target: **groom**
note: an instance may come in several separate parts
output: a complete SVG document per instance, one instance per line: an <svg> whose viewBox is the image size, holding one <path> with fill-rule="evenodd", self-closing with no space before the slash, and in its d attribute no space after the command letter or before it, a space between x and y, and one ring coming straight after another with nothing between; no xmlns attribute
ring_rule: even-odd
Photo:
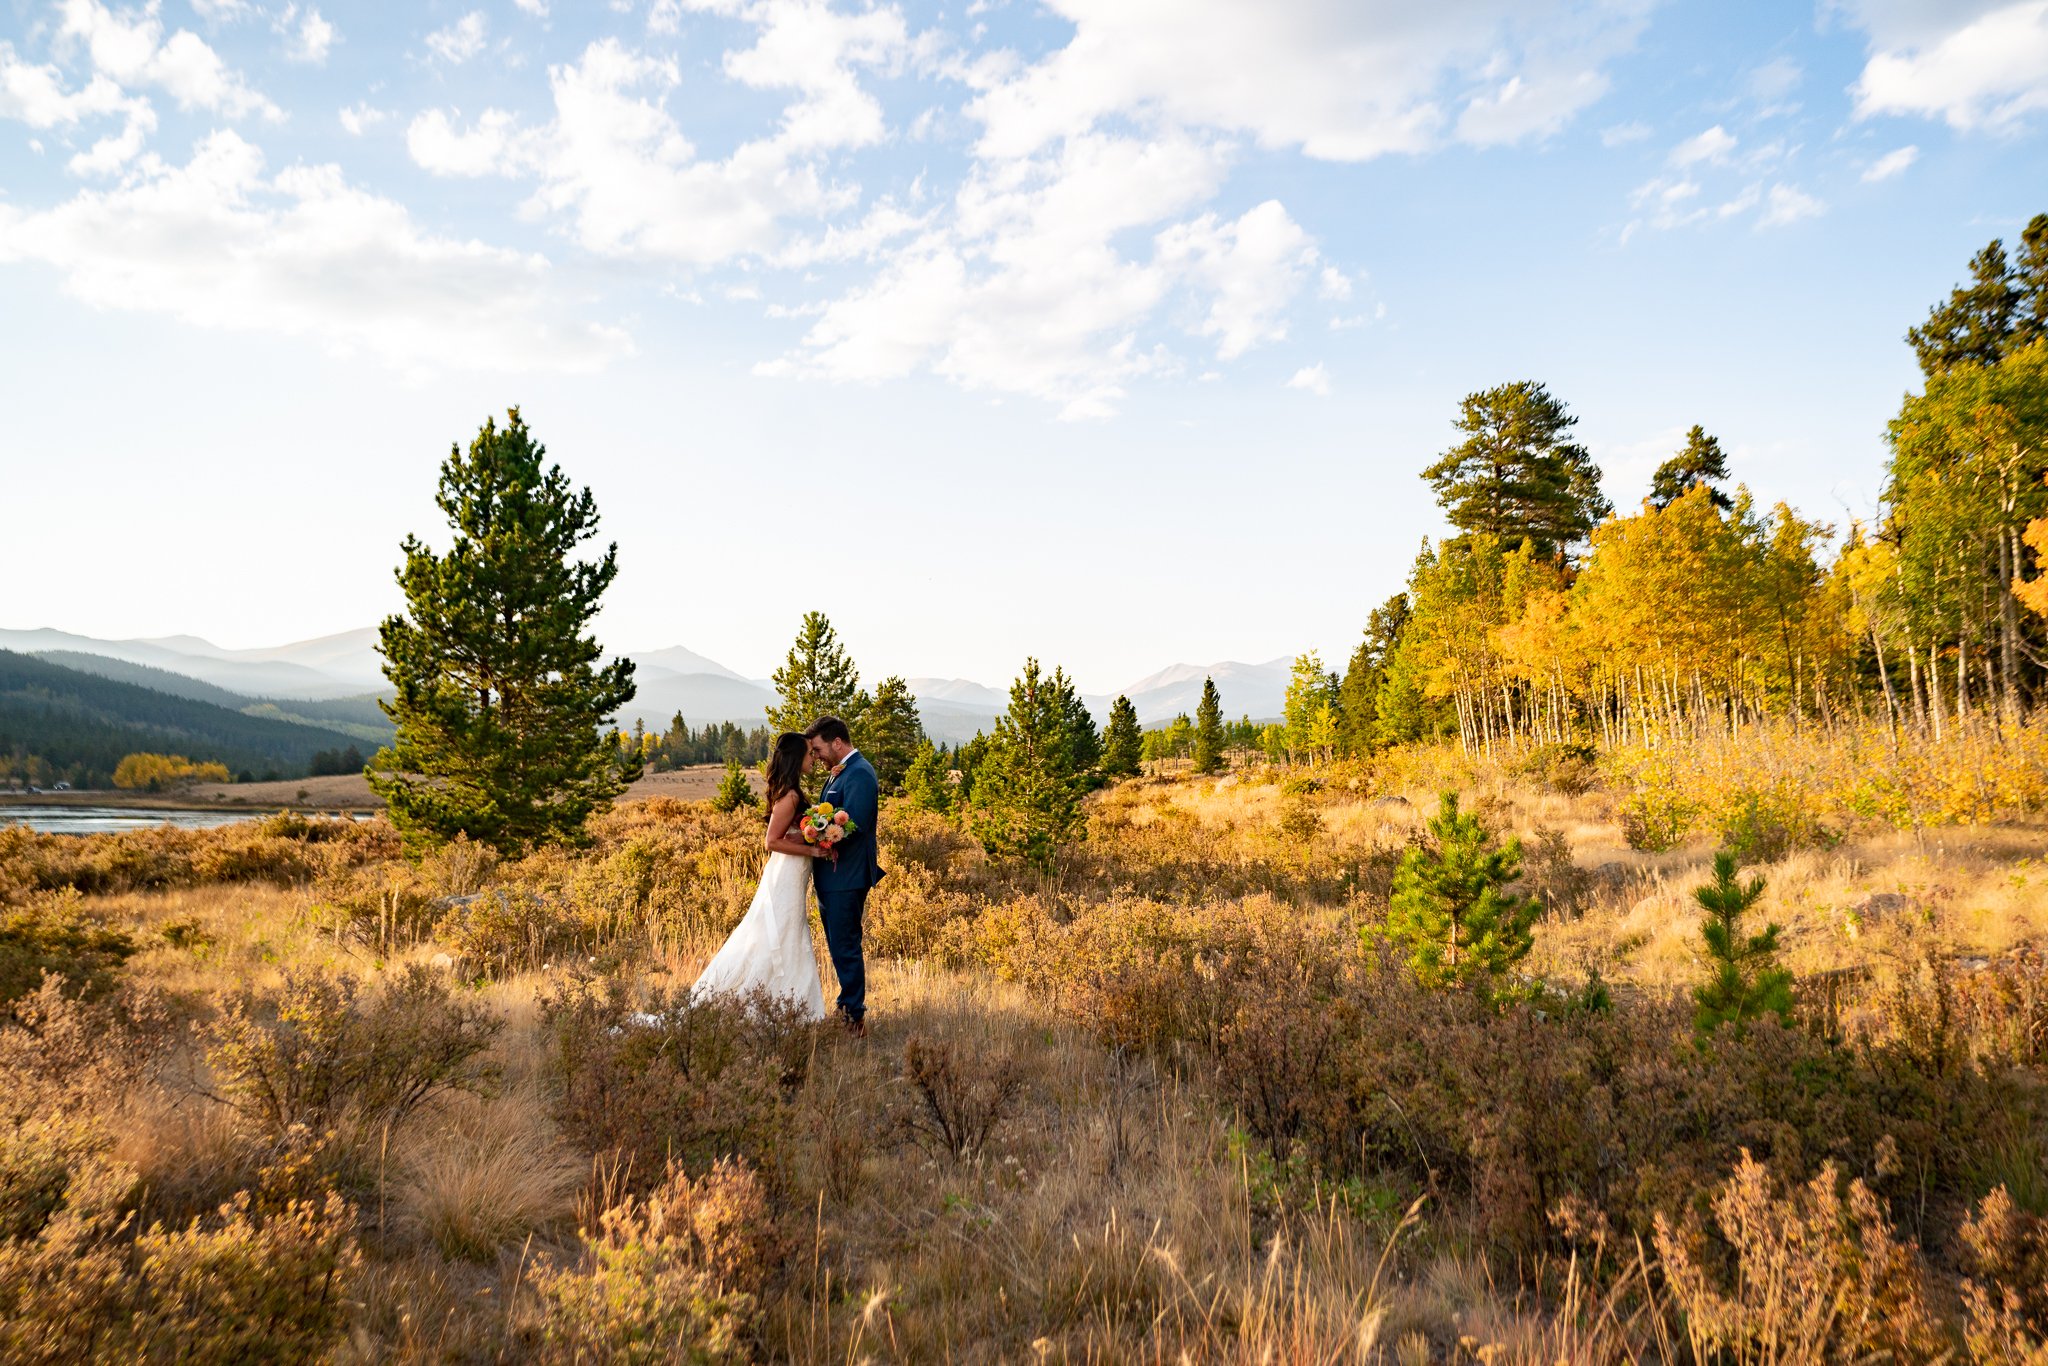
<svg viewBox="0 0 2048 1366"><path fill-rule="evenodd" d="M847 723L834 715L818 718L804 733L814 759L831 770L819 801L846 811L858 830L837 846L837 858L813 860L815 887L830 956L841 987L837 1005L844 1025L854 1037L865 1037L865 971L862 944L862 918L868 891L885 876L877 860L878 778L869 761L852 746Z"/></svg>

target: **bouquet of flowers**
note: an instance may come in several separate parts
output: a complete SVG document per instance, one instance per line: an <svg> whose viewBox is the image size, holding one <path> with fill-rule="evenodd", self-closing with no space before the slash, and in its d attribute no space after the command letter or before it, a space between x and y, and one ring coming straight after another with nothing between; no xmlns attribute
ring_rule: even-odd
<svg viewBox="0 0 2048 1366"><path fill-rule="evenodd" d="M807 844L830 849L857 831L858 827L846 810L834 808L830 803L822 802L801 812L795 824L801 837Z"/></svg>

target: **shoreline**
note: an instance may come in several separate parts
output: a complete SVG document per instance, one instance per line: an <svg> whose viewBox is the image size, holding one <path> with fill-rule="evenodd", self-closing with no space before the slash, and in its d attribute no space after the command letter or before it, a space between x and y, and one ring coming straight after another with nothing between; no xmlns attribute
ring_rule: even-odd
<svg viewBox="0 0 2048 1366"><path fill-rule="evenodd" d="M374 814L385 809L360 773L240 784L201 784L178 792L154 793L109 789L0 793L0 811L13 807L94 807L218 813L245 812L252 818L281 811ZM659 796L702 801L714 795L725 774L723 764L707 764L642 775L617 799L622 804ZM758 771L748 768L749 780L758 792L764 785Z"/></svg>

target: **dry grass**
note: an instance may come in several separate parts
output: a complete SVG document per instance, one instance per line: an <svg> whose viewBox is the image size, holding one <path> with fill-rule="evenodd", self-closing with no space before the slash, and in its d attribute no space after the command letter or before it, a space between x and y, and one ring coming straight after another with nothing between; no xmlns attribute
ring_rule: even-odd
<svg viewBox="0 0 2048 1366"><path fill-rule="evenodd" d="M1569 794L1440 752L1329 779L1306 799L1261 774L1130 783L1099 798L1091 841L1054 884L993 866L952 830L898 813L905 843L870 913L895 954L870 963L871 1036L860 1043L826 1031L771 1093L776 1125L764 1174L780 1261L746 1309L746 1354L772 1360L1578 1362L1687 1360L1653 1257L1643 1248L1502 1253L1455 1190L1394 1172L1340 1175L1276 1156L1220 1098L1219 1082L1187 1039L1152 1037L1143 1053L1104 1047L1109 988L1031 958L1088 950L1175 1010L1174 974L1215 975L1222 957L1197 931L1216 919L1305 927L1303 943L1353 944L1379 910L1391 861L1418 835L1440 784L1456 782L1495 826L1532 844L1554 832L1585 879L1578 916L1554 915L1537 928L1533 972L1569 982L1589 971L1655 991L1694 980L1698 923L1689 890L1706 875L1710 838L1657 854L1628 847L1613 790ZM429 892L486 881L532 889L582 928L578 961L462 986L504 1024L490 1050L495 1088L438 1097L328 1174L348 1190L364 1260L336 1360L520 1360L542 1355L535 1267L573 1265L579 1236L634 1178L577 1149L559 1109L553 1035L535 1002L573 967L647 990L687 985L746 908L759 858L745 820L654 801L606 817L592 854L418 875ZM449 956L431 936L383 955L338 931L314 884L260 879L88 897L89 911L136 934L126 980L169 993L164 1060L92 1102L112 1160L136 1174L142 1215L177 1223L251 1187L272 1156L209 1091L198 1030L234 990L275 987L291 970L378 977ZM1991 957L2048 932L2041 834L2011 825L1849 830L1830 848L1798 848L1758 867L1770 883L1762 913L1784 925L1787 962L1800 973L1868 972L1872 998L1926 955ZM1003 1097L979 1144L932 1143L907 1057L914 1043L952 1059L965 1088ZM1155 940L1116 941L1125 923L1188 938L1187 965L1158 959ZM1321 821L1312 842L1283 831L1289 803L1307 800ZM1003 942L1004 926L1023 938L1000 965L961 947ZM829 999L832 979L815 923L813 941ZM1295 943L1253 938L1253 956ZM2039 1152L2017 1136L2015 1164Z"/></svg>

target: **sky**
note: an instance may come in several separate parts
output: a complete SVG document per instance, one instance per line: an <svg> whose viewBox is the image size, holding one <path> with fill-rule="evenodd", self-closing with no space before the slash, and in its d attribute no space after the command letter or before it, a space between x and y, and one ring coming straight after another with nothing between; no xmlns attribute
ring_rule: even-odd
<svg viewBox="0 0 2048 1366"><path fill-rule="evenodd" d="M866 673L1007 680L1030 654L1105 692L1167 664L1320 653L1340 662L1442 518L1417 472L1450 444L1459 397L1509 380L1538 379L1569 405L1617 506L1630 508L1694 422L1718 436L1756 496L1844 526L1878 508L1886 423L1918 376L1901 335L1962 276L1969 254L2048 208L2048 0L1820 0L1820 4L1622 0L1065 0L928 5L834 0L533 0L362 6L229 0L0 0L0 493L7 515L0 626L266 645L369 625L401 604L390 573L409 531L436 541L433 481L446 450L514 403L574 480L591 488L622 566L597 627L614 649L684 644L753 677L769 672L808 608L826 610Z"/></svg>

